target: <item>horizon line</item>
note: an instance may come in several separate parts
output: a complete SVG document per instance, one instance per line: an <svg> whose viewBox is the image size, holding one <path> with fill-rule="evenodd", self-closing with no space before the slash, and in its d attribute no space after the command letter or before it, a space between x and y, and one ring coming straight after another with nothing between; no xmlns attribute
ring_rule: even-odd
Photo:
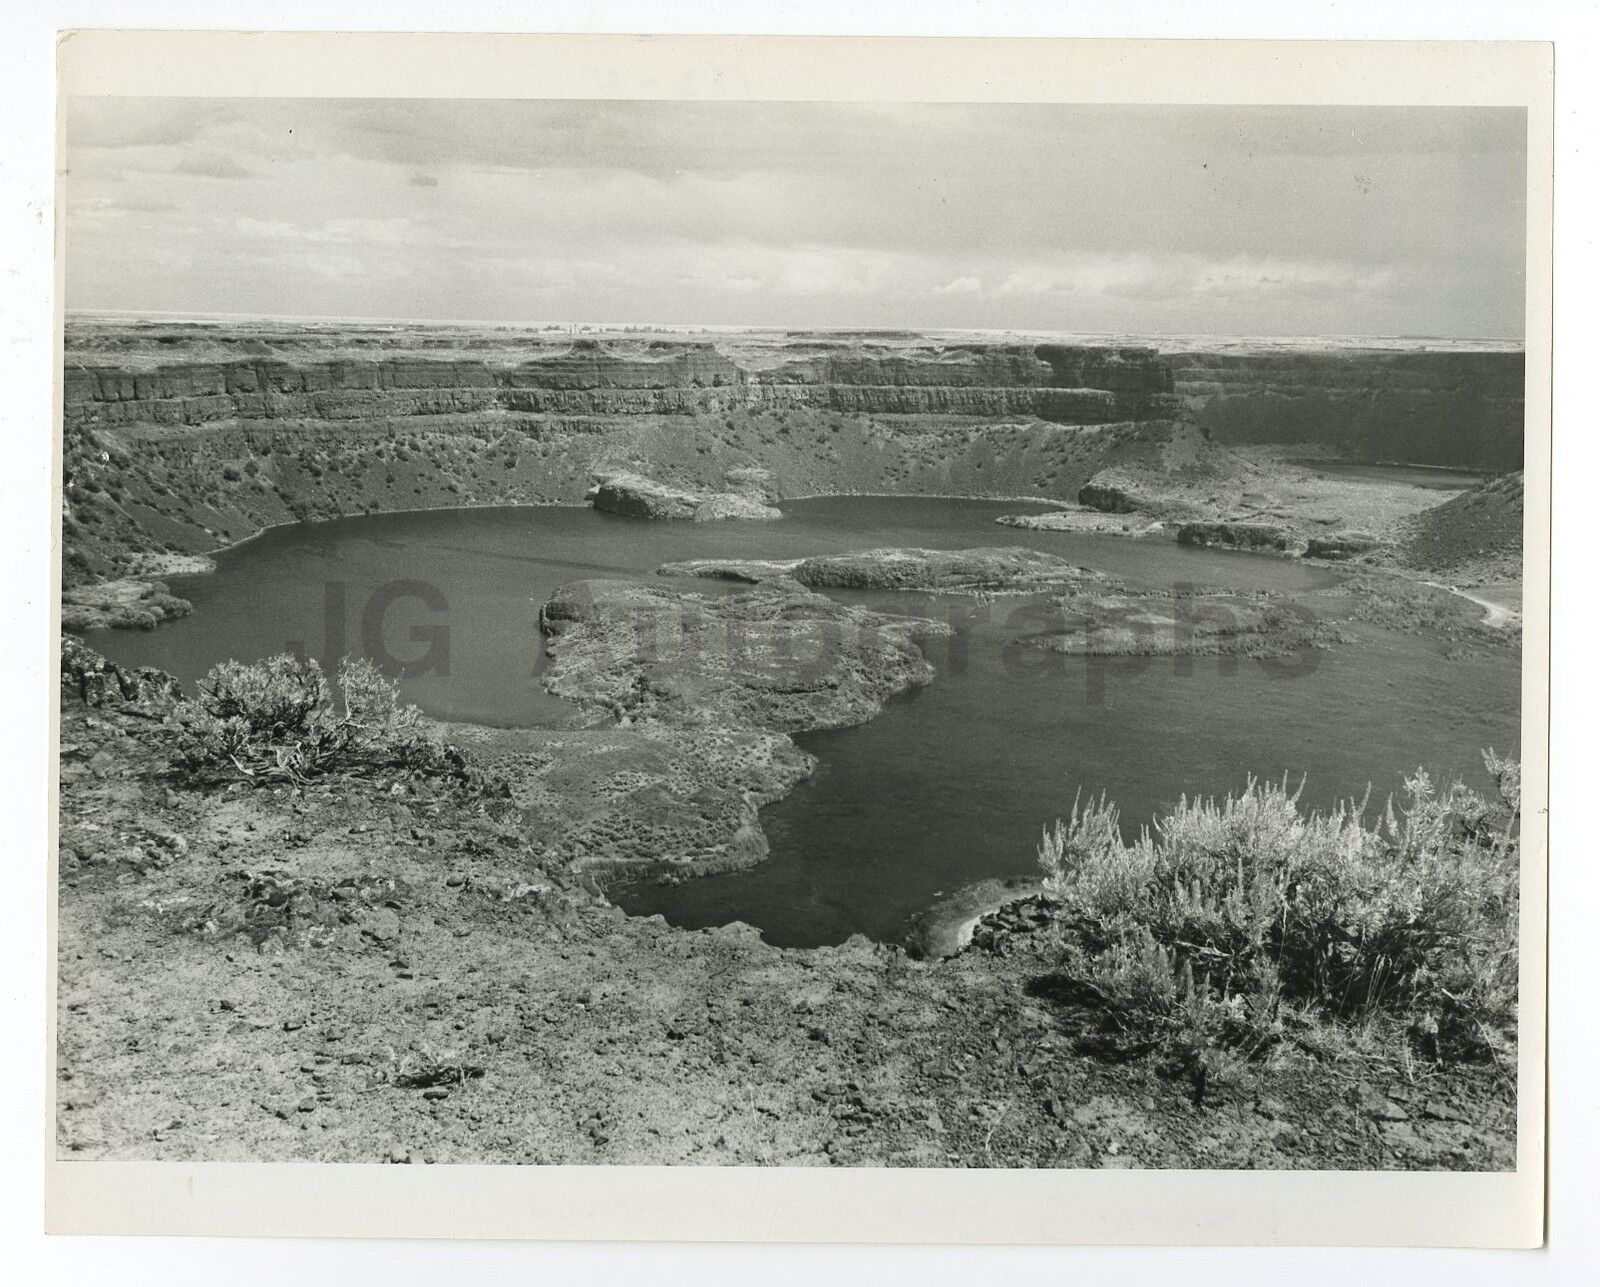
<svg viewBox="0 0 1600 1287"><path fill-rule="evenodd" d="M474 327L510 330L538 330L582 327L605 331L638 330L844 334L958 334L991 335L1022 334L1173 339L1202 338L1237 340L1291 340L1439 342L1525 349L1525 338L1394 333L1225 332L1138 330L1079 330L1030 327L894 326L818 326L799 323L771 324L640 321L525 320L325 314L239 313L215 311L90 308L63 308L63 320L97 316L175 322L244 321L355 324L431 327Z"/></svg>

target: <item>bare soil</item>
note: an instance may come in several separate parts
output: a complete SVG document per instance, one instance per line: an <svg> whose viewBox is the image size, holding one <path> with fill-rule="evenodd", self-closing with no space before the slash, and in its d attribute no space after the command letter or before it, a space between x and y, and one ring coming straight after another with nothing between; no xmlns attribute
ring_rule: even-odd
<svg viewBox="0 0 1600 1287"><path fill-rule="evenodd" d="M696 934L625 916L545 838L524 806L415 780L339 779L302 787L195 790L168 771L164 731L151 706L85 703L63 694L57 1101L60 1156L147 1159L1167 1167L1506 1168L1514 1162L1514 1093L1493 1067L1406 1070L1289 1050L1195 1103L1190 1083L1149 1061L1082 1048L1094 1025L1052 993L1049 933L990 921L979 937L991 946L930 963L865 939L810 952L773 949L742 925ZM514 774L540 752L511 734L485 735L469 752L480 764ZM593 777L566 785L578 814L604 798Z"/></svg>

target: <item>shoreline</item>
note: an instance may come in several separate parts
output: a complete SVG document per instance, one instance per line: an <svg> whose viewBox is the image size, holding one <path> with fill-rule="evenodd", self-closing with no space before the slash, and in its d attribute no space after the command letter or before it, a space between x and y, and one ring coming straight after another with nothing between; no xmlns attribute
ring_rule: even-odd
<svg viewBox="0 0 1600 1287"><path fill-rule="evenodd" d="M922 492L885 492L842 490L838 491L815 492L783 497L777 503L780 509L785 502L840 498L881 499L921 499L954 500L1012 504L1029 503L1043 505L1054 509L1073 508L1075 503L1052 497L1026 496L998 496L986 494Z"/></svg>
<svg viewBox="0 0 1600 1287"><path fill-rule="evenodd" d="M221 554L244 546L276 530L298 526L313 527L321 524L375 516L438 513L473 510L531 510L593 508L586 502L553 501L533 504L424 506L390 510L368 511L325 519L291 521L267 525L248 535L218 548L214 553ZM979 496L956 494L847 492L819 492L803 496L785 497L784 501L802 501L852 497L893 500L898 498L996 502L1001 503L1039 503L1046 513L1070 511L1075 507L1066 502L1033 498ZM536 733L550 731L571 731L569 726L557 724L536 724L508 727L457 719L443 720L428 716L428 722L448 733L450 727L492 730L515 733ZM603 897L610 902L604 891L612 884L642 879L648 881L660 878L646 866L632 873L624 865L596 878ZM903 949L920 931L919 923L934 915L947 899L941 899L915 915L898 937L879 941ZM996 908L988 906L981 911L966 913L953 935L957 951L964 947L973 927L983 915ZM178 556L206 564L185 572L167 574L172 576L206 575L218 571L218 564L211 555ZM786 796L794 789L792 784L787 790L756 807L748 823L766 841L760 815L766 805ZM1349 562L1306 558L1309 563L1349 575L1358 570ZM1119 536L1126 540L1148 539L1140 532L1124 530L1095 534ZM1419 574L1407 576L1404 569L1390 568L1381 571L1408 580L1424 580ZM564 703L572 707L574 720L579 718L583 709L580 703L564 698ZM1285 557L1300 557L1267 550L1248 550L1240 552ZM613 721L602 728L623 733L633 731ZM693 879L700 874L713 874L714 868L683 875L679 879ZM766 861L768 854L764 842L762 857L746 866L753 868ZM1031 892L1025 890L1004 901L1016 901ZM1439 589L1450 589L1433 582L1422 581ZM646 582L646 574L640 574L639 581ZM810 768L802 779L812 774ZM939 679L936 671L932 683ZM959 897L963 890L950 897Z"/></svg>
<svg viewBox="0 0 1600 1287"><path fill-rule="evenodd" d="M377 516L499 509L593 508L586 501L570 502L557 501L506 505L466 505L406 507L394 509L367 510L320 519L298 519L262 526L248 535L225 543L206 553L191 555L175 555L170 557L207 559L212 562L210 567L182 573L174 572L165 575L206 575L216 571L215 556L230 552L257 540L271 532L296 527L313 527L321 524L347 521L351 519Z"/></svg>
<svg viewBox="0 0 1600 1287"><path fill-rule="evenodd" d="M1457 586L1424 579L1421 583L1448 592L1476 605L1484 610L1483 625L1497 629L1516 629L1522 625L1522 614L1520 608L1512 608L1472 593Z"/></svg>
<svg viewBox="0 0 1600 1287"><path fill-rule="evenodd" d="M1350 1080L1306 1058L1215 1086L1201 1115L1185 1085L1078 1044L1081 1020L1037 986L1058 964L1055 942L1026 907L981 921L980 944L950 959L926 960L858 936L832 947L777 948L741 922L696 931L621 910L588 880L478 808L423 788L398 802L381 778L322 781L291 802L269 791L240 792L220 812L208 792L174 787L164 769L168 745L149 715L64 696L56 1135L57 1156L189 1163L238 1160L539 1164L755 1164L937 1167L1192 1166L1198 1148L1211 1167L1494 1170L1511 1164L1514 1098L1478 1065L1463 1065L1428 1083L1426 1102L1387 1065L1360 1074L1383 1118L1349 1095ZM1402 1152L1382 1132L1398 1116L1387 1095L1406 1105ZM133 1024L161 1025L173 1040L129 1042ZM1421 1111L1433 1101L1453 1105L1443 1118ZM1011 1105L1000 1121L982 1106Z"/></svg>
<svg viewBox="0 0 1600 1287"><path fill-rule="evenodd" d="M206 560L211 566L159 572L132 568L126 577L104 577L72 589L89 589L122 580L156 580L171 577L208 575L217 571L215 558L251 543L271 532L301 526L308 527L360 518L394 515L497 510L594 509L590 500L426 506L371 510L317 519L299 519L265 525L242 537L228 541L204 552L179 554L148 552L136 557ZM785 502L840 498L883 499L929 499L1041 504L1054 509L1071 509L1072 503L1052 498L980 495L959 493L923 493L831 491L785 496L775 503L779 510Z"/></svg>

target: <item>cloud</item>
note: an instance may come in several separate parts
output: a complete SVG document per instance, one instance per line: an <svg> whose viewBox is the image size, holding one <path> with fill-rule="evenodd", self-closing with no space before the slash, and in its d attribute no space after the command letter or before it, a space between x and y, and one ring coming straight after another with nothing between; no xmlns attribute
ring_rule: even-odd
<svg viewBox="0 0 1600 1287"><path fill-rule="evenodd" d="M995 294L1002 297L1059 294L1098 296L1144 289L1155 279L1158 271L1153 257L1143 254L1118 256L1090 255L1072 257L1064 262L1029 263L1008 273L995 289Z"/></svg>
<svg viewBox="0 0 1600 1287"><path fill-rule="evenodd" d="M1137 253L1123 256L1078 255L1061 261L1027 264L1008 273L993 292L999 297L1062 296L1085 298L1117 298L1154 301L1184 299L1241 299L1281 296L1302 298L1333 293L1352 295L1382 293L1393 285L1396 274L1393 265L1363 266L1348 262L1239 255L1217 260L1194 255Z"/></svg>
<svg viewBox="0 0 1600 1287"><path fill-rule="evenodd" d="M313 242L395 246L405 244L411 237L412 221L405 217L387 218L337 218L325 221L320 227L305 233L306 239Z"/></svg>
<svg viewBox="0 0 1600 1287"><path fill-rule="evenodd" d="M130 215L167 213L176 209L173 203L155 199L120 194L116 196L95 196L70 199L67 204L67 215L71 224L80 229L103 228Z"/></svg>
<svg viewBox="0 0 1600 1287"><path fill-rule="evenodd" d="M229 156L214 154L194 154L183 157L173 168L176 173L200 177L224 179L241 179L251 177L252 173Z"/></svg>
<svg viewBox="0 0 1600 1287"><path fill-rule="evenodd" d="M381 246L397 246L407 242L412 225L409 219L402 217L387 219L345 218L332 219L315 226L302 226L287 221L263 220L248 216L239 216L233 220L233 230L251 239L292 240L312 244L327 244Z"/></svg>
<svg viewBox="0 0 1600 1287"><path fill-rule="evenodd" d="M240 216L234 220L234 230L245 237L261 239L289 239L298 235L295 225L281 221L265 221L246 216Z"/></svg>
<svg viewBox="0 0 1600 1287"><path fill-rule="evenodd" d="M74 307L177 307L517 319L534 291L547 318L1102 330L1177 329L1514 334L1521 328L1525 158L1520 112L1443 109L1298 109L1035 105L527 102L220 99L69 101L66 143L69 300ZM183 275L145 273L154 253L184 251L193 263Z"/></svg>
<svg viewBox="0 0 1600 1287"><path fill-rule="evenodd" d="M293 267L309 272L321 278L339 281L358 276L364 272L366 267L362 259L351 255L318 253L295 256L291 262Z"/></svg>
<svg viewBox="0 0 1600 1287"><path fill-rule="evenodd" d="M773 288L790 294L804 295L864 296L887 284L891 276L890 261L884 256L858 253L850 254L805 251L779 253L771 278Z"/></svg>
<svg viewBox="0 0 1600 1287"><path fill-rule="evenodd" d="M1193 272L1190 288L1196 294L1231 295L1287 291L1348 291L1371 292L1387 289L1394 279L1393 267L1365 269L1353 264L1314 260L1265 259L1240 256L1229 260L1204 264Z"/></svg>

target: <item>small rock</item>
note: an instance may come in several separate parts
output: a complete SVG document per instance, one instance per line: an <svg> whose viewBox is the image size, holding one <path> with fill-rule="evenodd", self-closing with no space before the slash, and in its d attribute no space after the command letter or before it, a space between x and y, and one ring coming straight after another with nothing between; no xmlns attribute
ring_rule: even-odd
<svg viewBox="0 0 1600 1287"><path fill-rule="evenodd" d="M386 907L380 907L372 910L366 917L361 926L362 933L379 943L389 942L398 936L400 929L400 918L394 910Z"/></svg>
<svg viewBox="0 0 1600 1287"><path fill-rule="evenodd" d="M1359 1090L1359 1106L1364 1113L1378 1121L1409 1121L1410 1114L1391 1098L1364 1084Z"/></svg>

